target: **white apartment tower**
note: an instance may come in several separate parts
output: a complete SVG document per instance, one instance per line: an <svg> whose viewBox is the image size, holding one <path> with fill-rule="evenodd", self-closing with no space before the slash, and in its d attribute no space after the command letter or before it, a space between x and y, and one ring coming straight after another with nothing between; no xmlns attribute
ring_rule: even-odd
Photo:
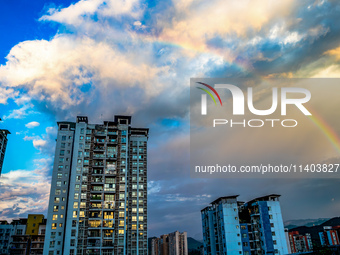
<svg viewBox="0 0 340 255"><path fill-rule="evenodd" d="M119 255L147 255L147 150L148 128L131 128L131 116L115 116L114 121L105 121L101 124L88 124L88 117L78 116L76 122L58 122L58 133L53 170L44 249L44 255L78 255L82 254Z"/></svg>

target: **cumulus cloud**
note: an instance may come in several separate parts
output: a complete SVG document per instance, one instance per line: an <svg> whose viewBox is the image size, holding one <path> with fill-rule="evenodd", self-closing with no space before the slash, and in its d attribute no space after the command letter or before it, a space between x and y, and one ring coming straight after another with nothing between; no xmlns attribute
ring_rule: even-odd
<svg viewBox="0 0 340 255"><path fill-rule="evenodd" d="M0 104L6 104L8 99L9 98L13 98L17 97L19 93L17 92L19 91L14 91L14 89L10 88L6 88L0 87Z"/></svg>
<svg viewBox="0 0 340 255"><path fill-rule="evenodd" d="M49 197L50 183L48 175L51 164L51 160L41 160L35 164L36 169L34 171L22 170L13 170L7 173L3 173L0 180L0 191L1 195L0 206L1 210L0 215L1 219L10 221L14 218L25 217L30 213L45 213L47 209Z"/></svg>
<svg viewBox="0 0 340 255"><path fill-rule="evenodd" d="M26 104L21 107L22 108L12 110L6 115L3 116L3 118L4 120L9 119L22 119L26 117L28 115L34 113L34 111L32 109L32 104Z"/></svg>
<svg viewBox="0 0 340 255"><path fill-rule="evenodd" d="M74 4L71 4L69 7L60 9L61 8L51 8L48 10L48 14L41 17L40 20L53 21L61 23L75 26L79 26L82 22L87 21L91 21L91 17L95 12L99 20L103 17L113 17L118 18L124 15L130 16L135 18L139 17L142 13L143 9L141 5L139 0L121 0L117 1L113 0L106 1L102 0L82 0Z"/></svg>
<svg viewBox="0 0 340 255"><path fill-rule="evenodd" d="M65 8L58 7L50 8L39 21L57 23L69 33L60 32L49 40L34 40L22 42L13 47L8 55L6 64L0 66L0 104L5 104L10 97L20 107L4 114L3 119L22 119L32 112L32 105L54 116L56 120L74 120L74 116L82 114L88 115L92 123L111 118L115 114L133 114L133 125L150 127L149 154L149 201L151 206L149 226L151 232L160 234L172 231L169 226L176 224L200 233L199 210L215 196L233 194L237 191L253 195L255 190L284 192L291 201L284 204L294 203L306 215L318 215L310 203L304 207L295 201L308 201L308 192L312 192L316 182L293 182L296 186L291 185L289 190L267 181L228 182L217 180L191 180L189 176L189 137L188 120L189 98L189 77L216 77L247 76L259 78L266 77L328 77L339 75L338 57L340 33L337 21L339 4L335 1L316 1L312 4L293 0L275 2L268 0L242 1L197 1L189 0L161 1L147 8L146 3L136 0L121 1L81 0ZM30 206L40 212L46 208L48 190L45 177L50 175L51 168L43 167L52 163L41 159L33 174L25 170L14 170L3 176L1 187L5 200L1 200L2 218L27 213ZM47 128L44 135L26 135L24 139L31 142L41 155L53 158L56 128ZM329 181L330 186L324 181L319 190L335 194L336 181ZM329 215L336 211L338 198L334 203L330 208ZM287 208L288 217L294 217ZM27 196L31 191L33 198ZM319 197L320 205L323 198Z"/></svg>
<svg viewBox="0 0 340 255"><path fill-rule="evenodd" d="M32 128L37 127L41 124L40 123L36 121L31 121L33 122L30 122L24 125L28 128Z"/></svg>
<svg viewBox="0 0 340 255"><path fill-rule="evenodd" d="M45 131L46 131L46 133L41 135L41 136L38 135L34 136L24 135L26 136L22 139L25 141L32 141L33 146L42 154L52 157L54 153L55 144L55 140L57 133L57 129L54 127L47 127Z"/></svg>

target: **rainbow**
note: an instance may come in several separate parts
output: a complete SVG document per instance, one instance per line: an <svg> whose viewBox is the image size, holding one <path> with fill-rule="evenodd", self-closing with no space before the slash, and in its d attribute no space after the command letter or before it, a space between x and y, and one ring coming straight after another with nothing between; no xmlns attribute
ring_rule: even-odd
<svg viewBox="0 0 340 255"><path fill-rule="evenodd" d="M338 153L340 154L340 139L339 137L333 128L319 115L315 112L310 111L311 110L309 107L309 110L312 114L311 116L308 116L311 121L321 130L324 135L331 143Z"/></svg>

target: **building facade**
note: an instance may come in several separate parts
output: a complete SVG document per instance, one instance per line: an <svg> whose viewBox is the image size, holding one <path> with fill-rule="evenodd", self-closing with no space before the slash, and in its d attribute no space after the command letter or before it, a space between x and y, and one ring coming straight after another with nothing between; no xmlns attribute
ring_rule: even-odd
<svg viewBox="0 0 340 255"><path fill-rule="evenodd" d="M23 218L17 220L13 220L10 224L6 221L0 221L0 254L21 255L42 255L43 251L45 232L46 224L46 220L43 215L39 214L29 214L27 219Z"/></svg>
<svg viewBox="0 0 340 255"><path fill-rule="evenodd" d="M4 129L0 129L0 175L1 177L3 163L4 161L5 153L7 145L7 140L8 142L7 135L11 133L8 130ZM1 122L1 117L0 120Z"/></svg>
<svg viewBox="0 0 340 255"><path fill-rule="evenodd" d="M308 232L304 235L299 234L299 232L297 231L292 231L288 233L289 237L290 246L292 254L293 253L298 253L309 252L313 251L313 248L311 236Z"/></svg>
<svg viewBox="0 0 340 255"><path fill-rule="evenodd" d="M288 254L287 242L282 217L279 201L279 195L271 195L257 198L246 203L237 201L237 195L233 196L221 197L211 203L211 205L201 210L204 245L204 255L211 255L242 254L246 255L275 254Z"/></svg>
<svg viewBox="0 0 340 255"><path fill-rule="evenodd" d="M323 232L319 232L320 241L322 246L329 246L336 245L340 245L339 237L340 227L340 226L324 226Z"/></svg>
<svg viewBox="0 0 340 255"><path fill-rule="evenodd" d="M179 231L175 231L175 232L169 234L161 235L160 238L153 238L151 241L151 255L188 255L187 233L187 232L180 233Z"/></svg>
<svg viewBox="0 0 340 255"><path fill-rule="evenodd" d="M188 255L187 233L187 232L180 233L179 231L175 231L175 232L169 234L169 255Z"/></svg>
<svg viewBox="0 0 340 255"><path fill-rule="evenodd" d="M50 194L44 253L46 255L99 254L103 255L114 254L132 254L147 255L147 150L148 128L131 128L131 116L115 116L114 121L105 121L101 124L88 124L88 117L77 117L77 122L58 122L58 131Z"/></svg>

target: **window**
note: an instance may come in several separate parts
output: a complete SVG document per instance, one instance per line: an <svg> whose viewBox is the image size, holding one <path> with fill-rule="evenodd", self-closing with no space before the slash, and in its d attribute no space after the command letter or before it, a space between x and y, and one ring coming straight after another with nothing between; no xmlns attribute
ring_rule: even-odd
<svg viewBox="0 0 340 255"><path fill-rule="evenodd" d="M62 157L59 158L59 163L63 163L64 162L64 158Z"/></svg>
<svg viewBox="0 0 340 255"><path fill-rule="evenodd" d="M77 210L78 206L78 202L74 202L73 207L74 208L76 208Z"/></svg>
<svg viewBox="0 0 340 255"><path fill-rule="evenodd" d="M73 218L77 218L77 214L78 212L77 211L73 211Z"/></svg>
<svg viewBox="0 0 340 255"><path fill-rule="evenodd" d="M57 223L52 223L52 229L56 229L57 227Z"/></svg>
<svg viewBox="0 0 340 255"><path fill-rule="evenodd" d="M71 239L70 242L70 246L75 246L75 239Z"/></svg>
<svg viewBox="0 0 340 255"><path fill-rule="evenodd" d="M79 193L75 193L74 195L74 199L79 199Z"/></svg>
<svg viewBox="0 0 340 255"><path fill-rule="evenodd" d="M57 214L53 214L52 220L54 221L58 219L58 215Z"/></svg>
<svg viewBox="0 0 340 255"><path fill-rule="evenodd" d="M274 227L274 223L270 223L271 227Z"/></svg>
<svg viewBox="0 0 340 255"><path fill-rule="evenodd" d="M53 211L56 212L58 211L59 207L60 206L54 206Z"/></svg>
<svg viewBox="0 0 340 255"><path fill-rule="evenodd" d="M54 248L55 244L55 241L50 241L50 245L49 246L50 248Z"/></svg>
<svg viewBox="0 0 340 255"><path fill-rule="evenodd" d="M272 235L273 236L275 236L275 232L273 230Z"/></svg>
<svg viewBox="0 0 340 255"><path fill-rule="evenodd" d="M65 150L60 150L60 156L64 156L65 154Z"/></svg>
<svg viewBox="0 0 340 255"><path fill-rule="evenodd" d="M61 185L61 181L57 181L56 186L60 187Z"/></svg>
<svg viewBox="0 0 340 255"><path fill-rule="evenodd" d="M58 173L57 176L58 179L61 179L62 177L62 173Z"/></svg>
<svg viewBox="0 0 340 255"><path fill-rule="evenodd" d="M63 223L59 223L59 227L62 227L63 225Z"/></svg>
<svg viewBox="0 0 340 255"><path fill-rule="evenodd" d="M60 189L56 189L55 191L55 195L60 195L61 194L61 190Z"/></svg>
<svg viewBox="0 0 340 255"><path fill-rule="evenodd" d="M66 141L66 136L62 136L62 141Z"/></svg>
<svg viewBox="0 0 340 255"><path fill-rule="evenodd" d="M76 236L76 230L72 229L71 231L71 235L72 237Z"/></svg>
<svg viewBox="0 0 340 255"><path fill-rule="evenodd" d="M59 203L60 202L60 198L59 197L55 197L54 200L55 203Z"/></svg>
<svg viewBox="0 0 340 255"><path fill-rule="evenodd" d="M277 241L275 240L273 240L273 244L276 245L277 243Z"/></svg>
<svg viewBox="0 0 340 255"><path fill-rule="evenodd" d="M65 143L61 143L61 148L65 148Z"/></svg>
<svg viewBox="0 0 340 255"><path fill-rule="evenodd" d="M59 165L58 168L58 170L62 171L63 169L63 165Z"/></svg>

